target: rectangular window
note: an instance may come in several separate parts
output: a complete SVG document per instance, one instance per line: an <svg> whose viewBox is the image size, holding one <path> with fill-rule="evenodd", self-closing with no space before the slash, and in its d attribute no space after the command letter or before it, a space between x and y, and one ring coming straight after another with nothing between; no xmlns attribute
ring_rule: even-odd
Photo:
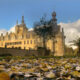
<svg viewBox="0 0 80 80"><path fill-rule="evenodd" d="M20 45L22 42L19 42Z"/></svg>
<svg viewBox="0 0 80 80"><path fill-rule="evenodd" d="M27 44L29 44L29 40L27 40Z"/></svg>
<svg viewBox="0 0 80 80"><path fill-rule="evenodd" d="M30 34L27 34L26 37L27 38L29 39L30 38Z"/></svg>
<svg viewBox="0 0 80 80"><path fill-rule="evenodd" d="M31 43L32 45L32 41L31 39Z"/></svg>
<svg viewBox="0 0 80 80"><path fill-rule="evenodd" d="M26 44L26 41L24 41L24 44Z"/></svg>

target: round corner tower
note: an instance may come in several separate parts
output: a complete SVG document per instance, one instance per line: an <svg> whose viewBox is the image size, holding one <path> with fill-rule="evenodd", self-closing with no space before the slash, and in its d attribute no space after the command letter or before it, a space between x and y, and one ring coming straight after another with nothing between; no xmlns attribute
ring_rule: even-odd
<svg viewBox="0 0 80 80"><path fill-rule="evenodd" d="M61 31L61 26L59 25L57 25L56 12L53 12L52 14L52 18L51 23L53 31L53 35L55 36L53 40L53 50L52 51L54 52L54 56L63 56L65 52L65 39L63 27Z"/></svg>

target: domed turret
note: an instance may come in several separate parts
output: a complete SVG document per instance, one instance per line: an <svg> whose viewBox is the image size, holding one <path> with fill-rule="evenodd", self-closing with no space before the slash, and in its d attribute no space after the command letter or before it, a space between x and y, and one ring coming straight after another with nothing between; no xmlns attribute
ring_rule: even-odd
<svg viewBox="0 0 80 80"><path fill-rule="evenodd" d="M56 17L56 13L55 10L52 14L52 17Z"/></svg>
<svg viewBox="0 0 80 80"><path fill-rule="evenodd" d="M53 22L57 22L56 15L56 13L55 10L52 14L52 18Z"/></svg>

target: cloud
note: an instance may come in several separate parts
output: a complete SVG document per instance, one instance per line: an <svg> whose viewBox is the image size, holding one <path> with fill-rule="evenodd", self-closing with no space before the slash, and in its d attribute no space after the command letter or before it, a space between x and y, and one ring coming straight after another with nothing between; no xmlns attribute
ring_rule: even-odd
<svg viewBox="0 0 80 80"><path fill-rule="evenodd" d="M0 36L2 32L4 36L5 35L7 31L8 30L2 29L0 31Z"/></svg>
<svg viewBox="0 0 80 80"><path fill-rule="evenodd" d="M15 26L14 26L9 29L11 30L1 29L0 32L0 36L2 32L4 36L6 33L6 32L10 33L11 32L15 32Z"/></svg>
<svg viewBox="0 0 80 80"><path fill-rule="evenodd" d="M8 32L8 33L13 32L15 32L15 26L11 27L9 31Z"/></svg>
<svg viewBox="0 0 80 80"><path fill-rule="evenodd" d="M0 32L0 36L2 32L4 36L6 33L6 32L10 33L11 32L15 32L15 24L14 26L9 29L11 30L1 29ZM33 28L29 28L28 32L29 31L33 31Z"/></svg>
<svg viewBox="0 0 80 80"><path fill-rule="evenodd" d="M78 20L74 22L65 23L61 22L60 24L62 28L63 27L64 28L64 32L66 37L65 41L68 46L70 46L71 43L69 42L75 40L79 37L80 37L80 20ZM74 48L75 48L75 46L71 46Z"/></svg>
<svg viewBox="0 0 80 80"><path fill-rule="evenodd" d="M61 22L58 24L62 25L60 26L64 28L64 32L66 37L65 41L68 46L70 46L71 43L69 42L72 41L78 38L79 36L80 38L80 19L74 22L70 22L66 23ZM15 32L15 26L14 26L9 29L11 30L8 30L8 31L4 29L0 30L0 35L2 32L5 36L6 31L7 32L11 33L9 32ZM30 28L29 31L32 31L33 29L34 28ZM71 46L74 48L75 48L75 46Z"/></svg>
<svg viewBox="0 0 80 80"><path fill-rule="evenodd" d="M33 28L31 28L27 31L33 31Z"/></svg>

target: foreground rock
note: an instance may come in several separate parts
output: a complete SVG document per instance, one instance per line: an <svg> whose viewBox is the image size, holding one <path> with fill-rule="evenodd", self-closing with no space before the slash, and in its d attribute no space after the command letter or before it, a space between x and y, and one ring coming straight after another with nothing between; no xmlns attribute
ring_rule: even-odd
<svg viewBox="0 0 80 80"><path fill-rule="evenodd" d="M10 79L9 75L5 72L0 72L0 80L10 80Z"/></svg>

